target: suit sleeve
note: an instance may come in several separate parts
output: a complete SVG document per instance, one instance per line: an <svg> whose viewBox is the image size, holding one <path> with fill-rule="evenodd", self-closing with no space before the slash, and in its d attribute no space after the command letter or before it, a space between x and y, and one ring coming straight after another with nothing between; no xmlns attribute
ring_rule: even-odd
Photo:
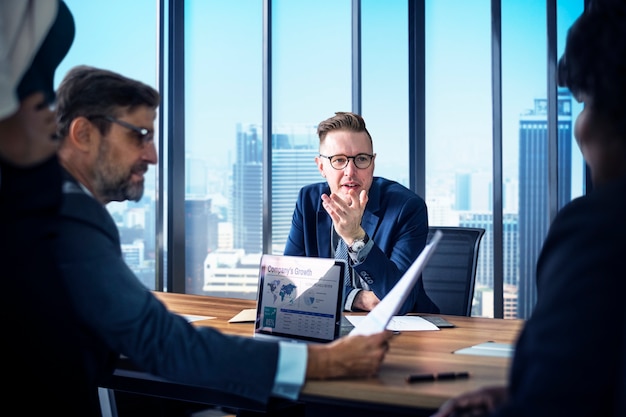
<svg viewBox="0 0 626 417"><path fill-rule="evenodd" d="M361 278L366 281L379 298L383 298L395 285L415 260L425 246L428 233L428 218L426 205L422 199L417 197L415 198L402 198L395 207L388 207L385 211L374 239L376 244L371 250L364 261L354 267ZM403 314L414 311L423 312L439 312L437 308L427 296L423 287L422 281L418 280L398 313Z"/></svg>
<svg viewBox="0 0 626 417"><path fill-rule="evenodd" d="M196 328L188 323L186 319L170 312L136 277L123 260L119 247L119 241L111 237L117 235L117 230L105 230L106 221L87 223L87 219L70 218L66 214L60 241L63 275L71 292L71 297L86 326L111 350L125 355L141 369L175 381L206 386L264 402L268 400L274 381L278 358L278 344L224 334L208 327ZM91 199L86 194L75 198Z"/></svg>

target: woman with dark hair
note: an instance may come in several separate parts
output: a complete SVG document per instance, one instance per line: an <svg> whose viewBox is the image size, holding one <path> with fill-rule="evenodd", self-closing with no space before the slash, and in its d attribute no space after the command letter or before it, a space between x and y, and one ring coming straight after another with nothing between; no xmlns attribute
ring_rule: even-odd
<svg viewBox="0 0 626 417"><path fill-rule="evenodd" d="M626 304L623 300L626 289L626 134L626 3L622 0L606 0L592 2L569 30L564 54L559 63L559 85L569 88L575 98L585 104L576 121L574 134L591 174L593 190L583 197L574 200L560 211L550 228L537 263L537 279L538 301L517 342L508 387L486 387L460 396L445 403L433 417L457 416L604 416L626 416Z"/></svg>

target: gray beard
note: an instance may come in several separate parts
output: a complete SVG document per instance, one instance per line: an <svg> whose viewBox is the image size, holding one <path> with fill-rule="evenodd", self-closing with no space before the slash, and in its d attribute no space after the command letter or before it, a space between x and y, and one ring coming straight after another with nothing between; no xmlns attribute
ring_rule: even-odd
<svg viewBox="0 0 626 417"><path fill-rule="evenodd" d="M131 184L128 179L123 179L115 181L108 180L102 177L101 177L96 180L96 189L98 190L98 194L107 201L124 201L128 200L137 202L142 198L144 190L143 182L141 183Z"/></svg>
<svg viewBox="0 0 626 417"><path fill-rule="evenodd" d="M108 153L108 148L104 144L100 149L100 154L96 161L93 171L95 179L94 184L97 194L105 201L138 201L142 198L144 190L144 181L132 184L130 179L133 172L139 167L135 166L128 169L124 169L115 163L111 163L107 157Z"/></svg>

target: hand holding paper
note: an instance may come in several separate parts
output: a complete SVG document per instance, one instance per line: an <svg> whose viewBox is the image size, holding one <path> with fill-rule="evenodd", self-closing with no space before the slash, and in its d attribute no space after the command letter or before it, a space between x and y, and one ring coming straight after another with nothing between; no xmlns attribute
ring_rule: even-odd
<svg viewBox="0 0 626 417"><path fill-rule="evenodd" d="M441 238L443 234L441 231L437 231L433 236L430 242L427 244L418 257L392 289L380 302L374 309L369 312L361 322L357 324L353 330L348 334L352 335L369 335L384 331L392 317L398 312L400 307L419 278L426 264L430 258Z"/></svg>

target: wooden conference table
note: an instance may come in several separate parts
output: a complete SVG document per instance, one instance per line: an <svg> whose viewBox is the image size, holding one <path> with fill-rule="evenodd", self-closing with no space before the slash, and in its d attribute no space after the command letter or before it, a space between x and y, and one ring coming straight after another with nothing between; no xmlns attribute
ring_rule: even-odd
<svg viewBox="0 0 626 417"><path fill-rule="evenodd" d="M454 396L483 386L506 383L510 362L510 358L454 354L456 350L489 341L504 343L514 343L523 324L523 320L512 320L451 316L442 315L445 319L454 324L455 328L443 328L438 331L426 331L404 332L391 338L390 348L376 377L361 379L349 379L310 381L303 386L299 401L306 403L306 416L321 415L414 416L429 415L445 401ZM108 388L235 408L262 411L285 404L283 400L270 401L268 406L247 399L201 387L177 384L134 369L126 361L121 361ZM193 321L194 325L214 327L225 333L252 337L254 327L253 323L229 323L228 320L244 309L255 307L256 301L182 294L155 292L156 296L171 310L179 314L216 317L209 320ZM407 375L421 373L460 372L470 372L470 378L429 382L406 383Z"/></svg>

